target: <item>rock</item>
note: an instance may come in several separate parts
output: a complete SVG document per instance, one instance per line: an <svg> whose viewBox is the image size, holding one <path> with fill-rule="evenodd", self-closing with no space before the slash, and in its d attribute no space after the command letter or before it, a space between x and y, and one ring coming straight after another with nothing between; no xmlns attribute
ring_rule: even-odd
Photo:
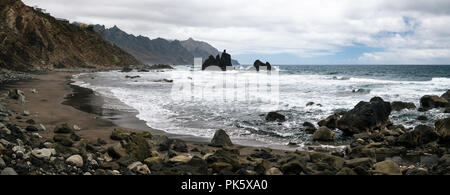
<svg viewBox="0 0 450 195"><path fill-rule="evenodd" d="M72 133L75 131L66 123L61 124L57 125L54 129L54 133L67 134Z"/></svg>
<svg viewBox="0 0 450 195"><path fill-rule="evenodd" d="M104 162L99 165L100 167L100 168L104 169L117 170L121 167L120 166L118 163L114 162Z"/></svg>
<svg viewBox="0 0 450 195"><path fill-rule="evenodd" d="M116 159L120 159L120 158L128 156L128 155L125 149L123 148L121 143L119 143L115 145L108 148L108 153L112 158Z"/></svg>
<svg viewBox="0 0 450 195"><path fill-rule="evenodd" d="M282 175L284 174L280 171L281 170L275 167L273 167L269 169L265 172L265 175Z"/></svg>
<svg viewBox="0 0 450 195"><path fill-rule="evenodd" d="M420 116L419 117L418 115L417 120L424 121L428 120L428 118L426 116L422 115Z"/></svg>
<svg viewBox="0 0 450 195"><path fill-rule="evenodd" d="M233 144L230 139L226 132L223 130L221 129L216 131L212 140L211 141L210 146L217 147L221 147L232 146Z"/></svg>
<svg viewBox="0 0 450 195"><path fill-rule="evenodd" d="M7 167L3 169L0 173L0 175L18 175L16 171L12 168L11 167Z"/></svg>
<svg viewBox="0 0 450 195"><path fill-rule="evenodd" d="M46 131L46 127L42 124L39 124L37 127L38 131Z"/></svg>
<svg viewBox="0 0 450 195"><path fill-rule="evenodd" d="M81 139L82 138L78 135L74 133L73 132L70 136L70 140L71 139L74 141L80 141Z"/></svg>
<svg viewBox="0 0 450 195"><path fill-rule="evenodd" d="M49 160L52 155L56 154L56 153L55 149L51 149L46 148L42 149L36 149L32 150L31 154L37 158L42 159Z"/></svg>
<svg viewBox="0 0 450 195"><path fill-rule="evenodd" d="M28 110L24 110L23 112L23 116L30 116L31 114Z"/></svg>
<svg viewBox="0 0 450 195"><path fill-rule="evenodd" d="M36 127L34 126L33 126L27 126L26 129L26 131L31 132L36 132L40 130Z"/></svg>
<svg viewBox="0 0 450 195"><path fill-rule="evenodd" d="M441 98L443 98L447 100L449 103L450 101L450 90L446 90L448 91L446 92L442 95L441 94Z"/></svg>
<svg viewBox="0 0 450 195"><path fill-rule="evenodd" d="M241 164L239 160L239 154L240 154L238 150L232 149L223 148L218 150L212 154L207 156L206 159L207 163L210 164L214 163L215 162L223 162L231 164L233 166L233 170L237 170L239 169Z"/></svg>
<svg viewBox="0 0 450 195"><path fill-rule="evenodd" d="M8 94L9 98L18 100L23 99L25 99L25 95L23 91L16 89L9 89Z"/></svg>
<svg viewBox="0 0 450 195"><path fill-rule="evenodd" d="M4 160L2 160L4 159L0 157L0 169L2 169L6 167L6 164Z"/></svg>
<svg viewBox="0 0 450 195"><path fill-rule="evenodd" d="M365 169L369 169L371 168L373 164L373 160L370 158L357 158L355 159L347 160L344 162L344 166L347 167L352 168L361 167Z"/></svg>
<svg viewBox="0 0 450 195"><path fill-rule="evenodd" d="M320 127L324 126L329 128L332 129L336 128L337 126L337 122L340 118L340 115L334 114L330 116L325 119L318 122L319 127Z"/></svg>
<svg viewBox="0 0 450 195"><path fill-rule="evenodd" d="M428 143L434 141L438 139L438 137L437 133L433 127L431 127L424 125L419 125L415 127L413 131L407 132L404 134L398 137L397 142L398 143L402 145L411 146L417 146Z"/></svg>
<svg viewBox="0 0 450 195"><path fill-rule="evenodd" d="M37 123L32 119L29 119L25 122L28 124L29 124L33 125Z"/></svg>
<svg viewBox="0 0 450 195"><path fill-rule="evenodd" d="M192 158L192 156L188 155L178 155L174 157L169 159L169 162L173 163L177 163L179 162L187 164Z"/></svg>
<svg viewBox="0 0 450 195"><path fill-rule="evenodd" d="M233 166L231 164L224 162L215 162L209 166L213 169L213 171L216 173L220 173L220 172L225 170L226 171L231 171L233 170Z"/></svg>
<svg viewBox="0 0 450 195"><path fill-rule="evenodd" d="M356 105L353 109L349 111L341 117L338 121L338 128L348 134L352 135L358 133L369 131L373 131L375 129L382 129L382 127L389 125L391 121L388 120L391 112L391 105L389 102L385 102L382 98L378 97L374 97L368 102L361 102Z"/></svg>
<svg viewBox="0 0 450 195"><path fill-rule="evenodd" d="M400 111L404 109L416 109L416 107L414 103L410 102L405 102L397 101L393 101L395 102L391 102L391 106L392 110L396 111Z"/></svg>
<svg viewBox="0 0 450 195"><path fill-rule="evenodd" d="M66 162L69 164L74 165L78 167L83 167L83 158L79 155L74 155L70 156L70 157L66 159Z"/></svg>
<svg viewBox="0 0 450 195"><path fill-rule="evenodd" d="M59 143L64 146L71 147L73 145L73 141L68 137L63 135L56 134L53 138L54 141L58 143Z"/></svg>
<svg viewBox="0 0 450 195"><path fill-rule="evenodd" d="M390 160L386 160L375 164L374 167L373 174L379 175L402 175L400 168L396 163Z"/></svg>
<svg viewBox="0 0 450 195"><path fill-rule="evenodd" d="M317 130L315 126L313 126L315 125L309 122L304 122L303 125L305 128L306 126L305 131L307 134L312 134Z"/></svg>
<svg viewBox="0 0 450 195"><path fill-rule="evenodd" d="M133 69L128 66L126 66L122 68L121 72L131 72Z"/></svg>
<svg viewBox="0 0 450 195"><path fill-rule="evenodd" d="M259 60L257 60L253 63L255 64L253 65L258 72L260 69L260 67L266 67L266 70L270 71L272 68L269 62L264 63Z"/></svg>
<svg viewBox="0 0 450 195"><path fill-rule="evenodd" d="M139 166L144 165L142 163L138 161L139 162L134 162L131 164L127 166L128 171L129 170L133 170L133 171Z"/></svg>
<svg viewBox="0 0 450 195"><path fill-rule="evenodd" d="M100 138L97 138L97 144L100 145L107 145L107 142L104 140Z"/></svg>
<svg viewBox="0 0 450 195"><path fill-rule="evenodd" d="M143 161L147 158L152 156L151 150L150 146L147 141L141 134L131 133L131 135L127 137L122 141L124 145L122 145L129 157L130 157L138 161Z"/></svg>
<svg viewBox="0 0 450 195"><path fill-rule="evenodd" d="M450 107L446 107L448 108L445 108L444 113L450 113Z"/></svg>
<svg viewBox="0 0 450 195"><path fill-rule="evenodd" d="M328 128L324 126L321 126L313 135L313 140L322 141L332 141L334 136L334 132Z"/></svg>
<svg viewBox="0 0 450 195"><path fill-rule="evenodd" d="M285 156L281 158L279 163L280 163L281 166L280 169L284 175L298 175L302 173L308 173L309 171L306 166L306 159L297 154L288 154Z"/></svg>
<svg viewBox="0 0 450 195"><path fill-rule="evenodd" d="M342 168L336 175L356 175L358 174L354 171L353 170L353 169L346 167Z"/></svg>
<svg viewBox="0 0 450 195"><path fill-rule="evenodd" d="M188 152L187 146L185 142L181 140L173 140L172 145L172 150L177 151L175 152L180 152L184 153Z"/></svg>
<svg viewBox="0 0 450 195"><path fill-rule="evenodd" d="M135 172L141 175L150 175L151 173L151 172L147 165L139 165L141 166L137 166Z"/></svg>
<svg viewBox="0 0 450 195"><path fill-rule="evenodd" d="M438 120L435 124L436 129L439 134L441 142L442 141L446 141L446 142L450 141L450 118L446 118L444 119Z"/></svg>
<svg viewBox="0 0 450 195"><path fill-rule="evenodd" d="M113 140L117 140L118 141L125 139L125 138L130 136L131 134L131 132L123 130L119 128L115 128L112 132L111 136L109 137Z"/></svg>
<svg viewBox="0 0 450 195"><path fill-rule="evenodd" d="M285 122L286 120L285 116L276 112L269 112L265 119L267 120L265 121L271 122L276 121L281 122Z"/></svg>
<svg viewBox="0 0 450 195"><path fill-rule="evenodd" d="M274 157L271 153L273 151L269 148L259 148L261 149L256 149L256 152L250 155L251 157L255 158L270 159Z"/></svg>
<svg viewBox="0 0 450 195"><path fill-rule="evenodd" d="M162 163L162 159L161 158L156 156L157 157L150 157L144 160L144 163L148 165L149 167L153 167L151 166Z"/></svg>
<svg viewBox="0 0 450 195"><path fill-rule="evenodd" d="M307 106L305 107L312 106L316 103L312 102L309 102L305 105Z"/></svg>
<svg viewBox="0 0 450 195"><path fill-rule="evenodd" d="M420 103L421 107L420 106L420 111L426 111L435 108L445 107L448 106L448 101L444 98L443 98L436 96L425 95L420 99Z"/></svg>
<svg viewBox="0 0 450 195"><path fill-rule="evenodd" d="M223 70L224 71L226 71L226 67L228 66L232 66L231 61L231 55L229 55L225 49L221 56L217 55L215 59L214 56L210 55L208 59L206 59L202 66L202 70L204 70L208 68L210 66L217 66Z"/></svg>
<svg viewBox="0 0 450 195"><path fill-rule="evenodd" d="M340 170L343 166L345 161L343 158L328 154L319 152L311 152L310 154L310 158L313 163L325 163L335 170Z"/></svg>

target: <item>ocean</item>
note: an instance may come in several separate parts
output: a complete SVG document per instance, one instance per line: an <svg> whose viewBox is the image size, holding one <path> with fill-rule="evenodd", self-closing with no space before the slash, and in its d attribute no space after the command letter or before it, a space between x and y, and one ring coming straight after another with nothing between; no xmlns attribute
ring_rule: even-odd
<svg viewBox="0 0 450 195"><path fill-rule="evenodd" d="M113 109L128 112L138 112L137 118L146 121L148 126L165 131L172 134L189 135L211 139L217 129L225 129L234 142L242 145L261 146L276 148L285 148L290 141L299 145L291 148L302 148L319 145L323 147L343 147L349 139L337 129L334 143L312 142L312 136L304 132L303 122L310 122L314 124L337 111L352 109L359 101L368 101L376 95L387 101L398 101L413 102L418 108L420 98L424 95L441 95L450 89L450 66L439 65L283 65L270 74L264 71L259 72L248 70L247 66L236 67L236 70L224 72L194 71L188 66L176 66L174 70L123 73L119 71L84 73L73 76L74 85L92 89L105 99L104 109ZM402 124L409 129L419 124L433 125L438 118L450 117L437 108L423 113L413 110L392 111L390 118L397 124ZM286 122L266 122L265 117L269 111L276 111L286 116ZM415 120L420 115L426 115L429 120L423 121ZM125 76L139 76L139 78L129 78Z"/></svg>

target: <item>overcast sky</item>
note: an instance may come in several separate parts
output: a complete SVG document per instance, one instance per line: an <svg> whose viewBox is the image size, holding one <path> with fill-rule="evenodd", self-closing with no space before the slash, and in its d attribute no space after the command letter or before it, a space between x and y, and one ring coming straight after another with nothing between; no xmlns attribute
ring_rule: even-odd
<svg viewBox="0 0 450 195"><path fill-rule="evenodd" d="M53 16L86 23L103 24L109 27L116 25L124 31L137 35L147 36L153 39L158 37L183 40L190 37L208 42L220 50L225 49L243 63L251 63L257 58L277 64L450 64L450 0L313 0L302 1L296 0L224 0L218 1L202 0L35 0L22 0L28 5L32 6L36 5L47 10Z"/></svg>

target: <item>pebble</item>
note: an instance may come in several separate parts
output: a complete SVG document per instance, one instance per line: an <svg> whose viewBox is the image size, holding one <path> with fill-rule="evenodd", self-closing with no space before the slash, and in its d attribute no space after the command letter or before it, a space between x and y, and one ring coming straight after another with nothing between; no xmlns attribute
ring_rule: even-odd
<svg viewBox="0 0 450 195"><path fill-rule="evenodd" d="M83 158L79 155L73 155L68 158L66 160L67 163L70 164L74 165L78 167L82 167L83 165Z"/></svg>

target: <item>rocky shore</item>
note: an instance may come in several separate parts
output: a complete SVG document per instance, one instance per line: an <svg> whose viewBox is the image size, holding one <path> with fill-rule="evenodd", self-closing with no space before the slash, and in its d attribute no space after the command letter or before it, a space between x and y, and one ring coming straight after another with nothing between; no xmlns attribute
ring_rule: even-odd
<svg viewBox="0 0 450 195"><path fill-rule="evenodd" d="M305 130L313 134L313 139L319 141L333 141L333 129L339 129L352 139L343 152L297 151L285 151L234 145L224 130L218 130L209 143L189 142L143 131L118 127L92 114L84 113L69 106L60 104L67 94L68 79L72 73L51 72L37 77L32 83L15 85L1 92L0 103L0 175L190 175L431 175L444 175L450 173L450 118L441 119L432 126L419 125L412 129L407 129L400 124L393 124L389 117L392 110L403 109L417 109L406 103L389 103L378 97L374 97L368 102L360 102L352 110L339 112L319 122L317 127L311 123L305 122ZM441 96L422 97L420 110L440 109L444 112L448 110L449 92ZM283 121L285 117L276 113L271 113L265 118L270 121Z"/></svg>

